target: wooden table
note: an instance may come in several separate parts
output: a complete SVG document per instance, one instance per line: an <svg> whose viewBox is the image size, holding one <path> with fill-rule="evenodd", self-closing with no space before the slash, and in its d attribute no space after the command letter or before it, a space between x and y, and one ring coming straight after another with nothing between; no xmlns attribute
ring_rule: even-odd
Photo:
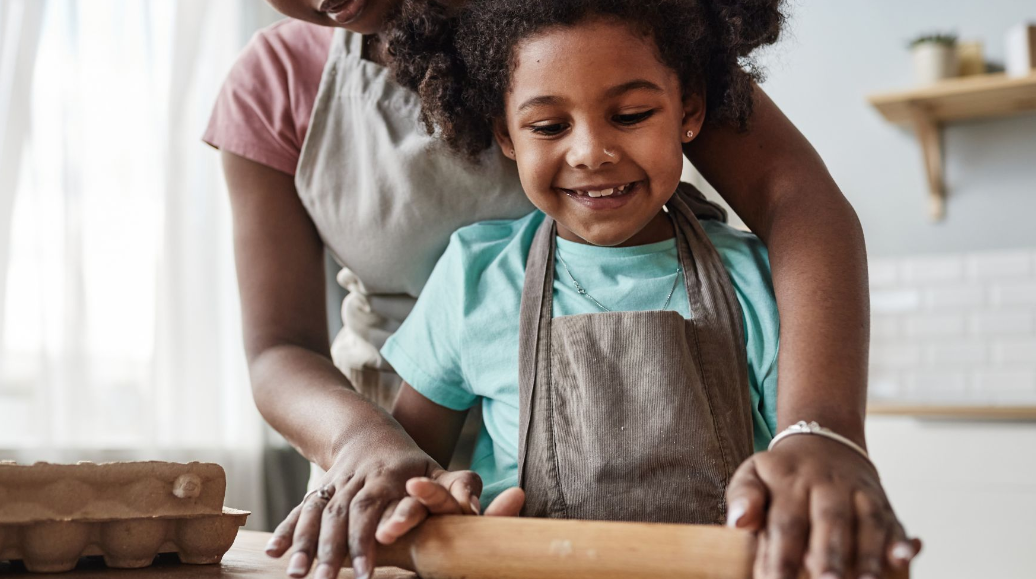
<svg viewBox="0 0 1036 579"><path fill-rule="evenodd" d="M108 569L101 560L83 559L74 571L62 574L39 574L29 573L19 564L0 563L0 578L69 579L176 579L199 578L258 579L286 579L287 557L273 559L265 555L263 549L272 534L241 530L236 540L219 565L181 565L175 555L161 555L151 567L136 570ZM382 567L373 575L374 579L415 579L418 575L401 569ZM342 579L353 579L352 570L344 569L338 577Z"/></svg>

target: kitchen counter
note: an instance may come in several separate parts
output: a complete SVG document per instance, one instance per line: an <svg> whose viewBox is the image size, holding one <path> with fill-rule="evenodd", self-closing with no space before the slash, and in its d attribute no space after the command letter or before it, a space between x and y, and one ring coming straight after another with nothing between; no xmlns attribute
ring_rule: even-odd
<svg viewBox="0 0 1036 579"><path fill-rule="evenodd" d="M252 579L286 579L287 557L275 559L266 556L263 549L272 534L241 530L238 535L232 548L228 551L219 565L181 565L175 555L161 555L151 567L133 570L109 569L98 559L81 560L75 571L59 574L41 574L29 573L19 564L0 563L0 578L31 578L39 579L50 578L87 579L170 579L203 578ZM373 575L374 579L416 579L416 574L396 568L382 567ZM344 569L340 575L340 579L353 579L352 569Z"/></svg>
<svg viewBox="0 0 1036 579"><path fill-rule="evenodd" d="M429 577L510 577L516 579L541 579L548 577L575 579L679 579L745 579L750 578L755 540L749 532L717 526L539 519L514 517L441 516L430 518L411 534L378 551L382 562L419 569ZM187 578L286 579L287 558L271 559L262 551L271 534L241 531L220 565L180 565L175 555L160 557L152 567L135 570L107 569L99 559L81 561L77 569L59 577L107 579L174 579ZM417 579L414 573L393 567L382 567L376 570L374 579ZM43 579L43 575L30 575L19 565L0 565L0 579L11 577ZM886 579L908 579L908 573L888 573ZM353 579L352 570L342 569L338 579Z"/></svg>

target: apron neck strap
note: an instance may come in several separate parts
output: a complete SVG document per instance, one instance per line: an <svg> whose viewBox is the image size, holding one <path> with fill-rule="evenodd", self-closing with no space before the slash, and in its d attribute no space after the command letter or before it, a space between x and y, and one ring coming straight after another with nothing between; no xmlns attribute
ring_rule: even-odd
<svg viewBox="0 0 1036 579"><path fill-rule="evenodd" d="M364 35L345 29L338 29L342 34L343 38L341 39L342 45L345 49L345 53L357 59L362 58L362 52L364 41Z"/></svg>
<svg viewBox="0 0 1036 579"><path fill-rule="evenodd" d="M519 414L519 447L518 468L519 486L523 481L526 445L532 413L532 395L539 366L543 360L549 360L550 336L550 319L552 315L553 281L556 228L554 220L546 215L534 237L527 260L519 317L519 384L532 386L520 389Z"/></svg>

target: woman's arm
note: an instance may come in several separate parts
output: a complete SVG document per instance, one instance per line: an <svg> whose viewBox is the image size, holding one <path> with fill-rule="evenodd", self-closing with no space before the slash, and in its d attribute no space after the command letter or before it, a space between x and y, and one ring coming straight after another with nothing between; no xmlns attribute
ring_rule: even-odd
<svg viewBox="0 0 1036 579"><path fill-rule="evenodd" d="M780 319L780 347L778 369L778 420L780 429L801 420L815 420L863 445L869 330L869 302L865 243L859 220L812 146L758 86L749 131L743 134L725 127L708 127L684 149L692 163L768 247Z"/></svg>
<svg viewBox="0 0 1036 579"><path fill-rule="evenodd" d="M781 325L778 371L778 425L780 430L800 420L815 421L865 446L864 434L869 338L869 302L865 245L859 220L810 144L759 87L755 87L755 106L747 134L723 127L710 127L684 149L689 159L768 247ZM857 576L879 576L887 560L898 567L906 564L920 548L917 541L908 541L885 496L875 469L849 449L833 441L798 435L780 443L772 452L754 455L737 472L728 490L731 521L738 526L762 531L757 562L758 577L797 577L805 558L814 578L828 571L841 578L854 561Z"/></svg>
<svg viewBox="0 0 1036 579"><path fill-rule="evenodd" d="M351 439L350 417L359 410L370 420L377 414L376 409L354 393L345 377L331 362L327 331L322 242L296 193L292 176L225 151L222 158L233 211L235 259L241 300L244 341L255 401L264 418L308 459L327 471L339 450Z"/></svg>
<svg viewBox="0 0 1036 579"><path fill-rule="evenodd" d="M233 212L235 254L242 307L245 346L255 401L264 418L305 456L328 472L322 483L331 497L311 496L278 526L266 552L277 557L294 548L288 574L298 577L306 574L319 552L318 576L334 576L349 552L360 577L372 570L375 529L386 511L391 511L406 494L405 482L417 476L440 480L447 473L413 441L391 416L353 391L345 376L331 363L327 333L324 290L323 245L296 192L292 176L225 151L221 154ZM481 486L468 475L454 475L447 483L460 489Z"/></svg>

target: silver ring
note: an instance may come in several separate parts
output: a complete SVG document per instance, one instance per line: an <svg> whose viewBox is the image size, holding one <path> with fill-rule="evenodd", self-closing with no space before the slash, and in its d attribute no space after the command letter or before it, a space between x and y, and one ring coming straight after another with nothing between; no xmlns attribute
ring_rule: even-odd
<svg viewBox="0 0 1036 579"><path fill-rule="evenodd" d="M334 486L330 485L326 485L311 491L304 497L302 503L306 502L311 496L316 495L319 500L328 501L332 498Z"/></svg>

